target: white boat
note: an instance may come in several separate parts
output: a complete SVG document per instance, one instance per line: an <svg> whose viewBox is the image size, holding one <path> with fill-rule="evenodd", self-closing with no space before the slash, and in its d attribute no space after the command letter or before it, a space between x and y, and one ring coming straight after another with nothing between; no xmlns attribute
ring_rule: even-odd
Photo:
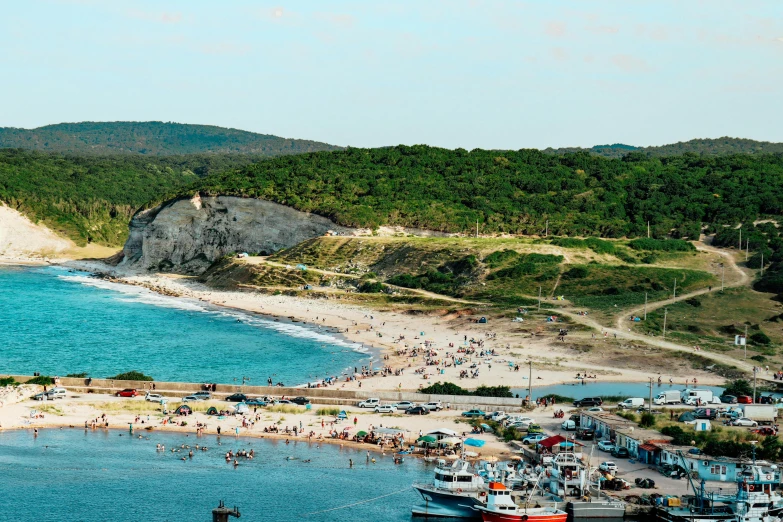
<svg viewBox="0 0 783 522"><path fill-rule="evenodd" d="M432 484L413 484L414 489L423 497L424 505L415 506L412 510L413 515L418 516L458 518L478 518L477 512L473 510L472 506L483 504L486 498L485 480L472 470L468 461L459 459L449 463L444 459L439 459L435 471L435 477Z"/></svg>
<svg viewBox="0 0 783 522"><path fill-rule="evenodd" d="M566 522L567 516L566 512L555 507L528 507L529 501L522 506L518 506L512 499L511 492L501 482L489 482L487 504L474 507L480 513L484 522Z"/></svg>

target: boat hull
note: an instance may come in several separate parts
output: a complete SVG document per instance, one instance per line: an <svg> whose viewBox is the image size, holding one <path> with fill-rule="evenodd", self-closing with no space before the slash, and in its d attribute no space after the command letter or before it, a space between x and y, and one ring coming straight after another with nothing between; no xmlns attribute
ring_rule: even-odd
<svg viewBox="0 0 783 522"><path fill-rule="evenodd" d="M656 519L663 522L718 522L733 521L737 518L735 514L729 512L721 513L702 513L692 512L686 508L655 508L655 515Z"/></svg>
<svg viewBox="0 0 783 522"><path fill-rule="evenodd" d="M574 517L579 519L588 518L622 518L625 513L625 505L618 502L590 501L588 502L568 502L566 508L566 512Z"/></svg>
<svg viewBox="0 0 783 522"><path fill-rule="evenodd" d="M480 520L482 516L473 508L484 504L478 497L478 492L465 492L459 493L416 485L413 485L414 489L421 495L424 501L423 505L415 506L412 510L413 514L417 516L426 516L450 518L456 518Z"/></svg>
<svg viewBox="0 0 783 522"><path fill-rule="evenodd" d="M502 513L481 509L481 515L484 522L566 522L568 514L564 512L552 513Z"/></svg>

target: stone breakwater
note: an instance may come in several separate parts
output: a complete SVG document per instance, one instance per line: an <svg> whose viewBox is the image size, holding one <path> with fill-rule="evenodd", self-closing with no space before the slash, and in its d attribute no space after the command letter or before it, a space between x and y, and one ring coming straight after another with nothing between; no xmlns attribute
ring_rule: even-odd
<svg viewBox="0 0 783 522"><path fill-rule="evenodd" d="M338 225L324 217L298 211L280 204L256 199L225 196L201 197L197 194L191 199L181 198L166 202L156 207L138 212L131 221L128 239L124 247L121 265L131 268L154 271L200 274L219 258L234 252L264 253L269 254L295 245L305 240L320 236L331 230L343 234L352 234L354 230Z"/></svg>

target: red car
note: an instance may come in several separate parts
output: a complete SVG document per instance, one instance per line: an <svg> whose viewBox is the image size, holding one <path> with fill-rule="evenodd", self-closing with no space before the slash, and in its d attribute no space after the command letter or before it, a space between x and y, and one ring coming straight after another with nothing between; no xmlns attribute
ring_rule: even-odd
<svg viewBox="0 0 783 522"><path fill-rule="evenodd" d="M134 389L125 389L121 391L120 391L115 394L118 397L134 397L138 395L138 392Z"/></svg>
<svg viewBox="0 0 783 522"><path fill-rule="evenodd" d="M740 404L753 404L753 399L749 396L744 395L742 396L738 396L736 401Z"/></svg>

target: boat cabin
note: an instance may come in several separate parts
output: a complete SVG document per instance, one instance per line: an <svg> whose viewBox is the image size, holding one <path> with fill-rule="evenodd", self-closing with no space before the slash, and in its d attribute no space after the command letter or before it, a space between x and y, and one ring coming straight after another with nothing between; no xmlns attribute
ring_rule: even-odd
<svg viewBox="0 0 783 522"><path fill-rule="evenodd" d="M445 459L439 459L437 465L435 472L434 486L439 489L443 489L457 491L474 491L479 489L484 486L484 480L470 469L470 464L466 461L459 459L449 464Z"/></svg>
<svg viewBox="0 0 783 522"><path fill-rule="evenodd" d="M501 482L490 482L488 492L486 509L490 511L517 511L517 506L512 499L511 492Z"/></svg>

